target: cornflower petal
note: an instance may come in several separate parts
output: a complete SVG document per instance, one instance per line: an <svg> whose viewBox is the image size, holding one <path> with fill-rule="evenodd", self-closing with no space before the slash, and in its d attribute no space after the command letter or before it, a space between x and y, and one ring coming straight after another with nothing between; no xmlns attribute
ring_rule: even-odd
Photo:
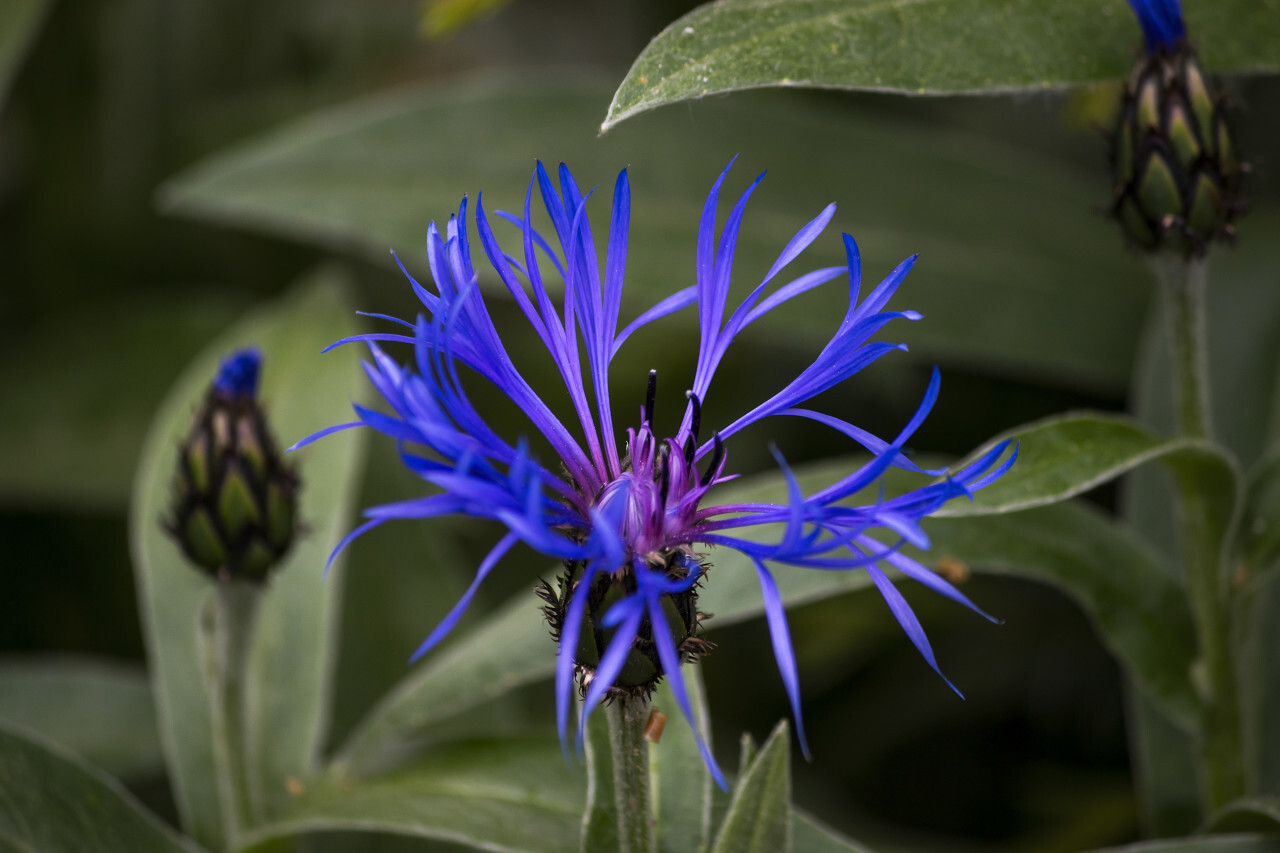
<svg viewBox="0 0 1280 853"><path fill-rule="evenodd" d="M873 582L908 637L931 668L960 698L964 698L963 693L941 672L929 642L918 619L902 595L888 577L874 565L868 565L866 569Z"/></svg>
<svg viewBox="0 0 1280 853"><path fill-rule="evenodd" d="M423 641L410 658L411 663L419 659L428 652L455 627L469 606L479 586L488 575L501 557L505 555L518 540L517 534L509 533L498 542L482 562L472 582L457 603L429 636Z"/></svg>
<svg viewBox="0 0 1280 853"><path fill-rule="evenodd" d="M773 576L759 559L752 559L756 568L776 661L790 702L798 740L805 758L811 759L800 706L799 681L795 657L781 596Z"/></svg>

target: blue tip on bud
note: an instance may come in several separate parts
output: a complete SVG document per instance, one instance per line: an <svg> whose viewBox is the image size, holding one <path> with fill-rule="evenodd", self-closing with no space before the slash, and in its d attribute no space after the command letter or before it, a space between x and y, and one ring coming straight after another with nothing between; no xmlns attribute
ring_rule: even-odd
<svg viewBox="0 0 1280 853"><path fill-rule="evenodd" d="M1138 19L1144 34L1148 53L1152 53L1161 48L1171 48L1186 36L1179 0L1128 0Z"/></svg>
<svg viewBox="0 0 1280 853"><path fill-rule="evenodd" d="M213 386L216 391L229 397L256 397L261 360L261 352L254 346L234 352L221 362L218 373L213 382Z"/></svg>

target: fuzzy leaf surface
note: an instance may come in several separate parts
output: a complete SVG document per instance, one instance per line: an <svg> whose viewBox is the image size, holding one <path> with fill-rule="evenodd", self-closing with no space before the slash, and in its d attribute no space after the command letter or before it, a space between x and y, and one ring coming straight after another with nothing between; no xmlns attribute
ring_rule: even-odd
<svg viewBox="0 0 1280 853"><path fill-rule="evenodd" d="M322 272L273 304L245 318L189 365L155 418L135 484L130 531L144 633L156 689L161 737L182 823L201 842L219 848L227 841L221 821L211 742L209 704L198 639L198 619L211 590L211 581L191 567L160 522L170 496L178 440L189 430L191 416L223 357L235 348L256 343L264 355L261 393L275 437L283 447L323 427L350 419L349 402L360 394L354 351L318 355L323 346L354 331L353 312L346 306L343 285L335 272ZM246 728L251 760L249 772L266 813L287 798L286 785L290 777L304 777L315 769L325 732L337 619L337 582L323 580L324 559L349 528L361 449L359 436L348 433L312 447L298 463L303 483L298 514L308 528L273 574L262 601L246 679Z"/></svg>
<svg viewBox="0 0 1280 853"><path fill-rule="evenodd" d="M712 853L787 853L792 850L791 793L789 759L789 728L785 720L778 724L747 769L737 780L727 814L718 831Z"/></svg>
<svg viewBox="0 0 1280 853"><path fill-rule="evenodd" d="M661 31L638 57L617 90L601 129L605 130L645 110L718 93L767 86L832 88L936 95L1046 89L1122 77L1129 71L1141 42L1139 26L1126 7L1108 0L1091 0L1049 5L1035 0L720 0L698 7ZM1212 71L1280 71L1280 3L1270 0L1190 0L1184 4L1187 28Z"/></svg>
<svg viewBox="0 0 1280 853"><path fill-rule="evenodd" d="M1196 477L1221 509L1217 521L1223 535L1237 501L1238 484L1234 461L1206 442L1158 436L1128 417L1088 413L1056 416L1002 434L973 455L978 455L1002 439L1014 438L1019 444L1019 460L1000 480L979 492L972 501L956 500L938 513L937 517L982 515L1015 512L1068 499L1114 479L1150 461L1162 461L1181 476Z"/></svg>
<svg viewBox="0 0 1280 853"><path fill-rule="evenodd" d="M112 661L64 657L33 656L0 658L0 719L35 733L115 776L130 776L158 772L163 766L152 693L145 669Z"/></svg>
<svg viewBox="0 0 1280 853"><path fill-rule="evenodd" d="M304 783L276 821L251 833L244 840L246 847L270 848L270 841L305 833L348 831L380 832L468 845L490 851L522 851L556 853L576 849L583 802L585 775L579 767L567 767L553 738L458 741L436 750L411 769L359 781L328 773Z"/></svg>
<svg viewBox="0 0 1280 853"><path fill-rule="evenodd" d="M86 764L62 748L45 741L37 735L0 724L0 836L0 848L43 853L113 853L126 850L141 853L194 853L196 846L173 832L147 811L117 781Z"/></svg>
<svg viewBox="0 0 1280 853"><path fill-rule="evenodd" d="M662 737L650 750L653 798L656 802L658 842L661 853L682 853L690 849L704 850L710 842L712 797L714 782L702 759L692 730L682 715L668 680L664 679L652 696L652 707L668 716ZM702 736L711 741L710 719L707 711L705 689L699 665L687 665L683 674L695 722Z"/></svg>
<svg viewBox="0 0 1280 853"><path fill-rule="evenodd" d="M803 812L793 809L791 818L792 834L792 845L794 853L873 853L870 849L842 836Z"/></svg>
<svg viewBox="0 0 1280 853"><path fill-rule="evenodd" d="M1096 625L1104 642L1135 675L1144 692L1154 697L1180 723L1189 727L1196 707L1188 674L1194 651L1191 619L1181 584L1165 572L1153 550L1130 531L1083 504L1066 502L1019 512L985 516L926 519L923 526L931 541L930 551L911 554L935 570L943 562L977 572L1018 575L1051 584L1075 599ZM707 627L737 622L761 614L761 596L750 561L727 548L714 553L712 572L698 606L713 616ZM872 586L864 571L820 571L781 567L774 573L785 604L792 606ZM724 491L727 501L785 500L781 475L764 473ZM853 470L858 461L848 458L797 468L796 475L806 494ZM928 481L895 471L889 479L888 493Z"/></svg>
<svg viewBox="0 0 1280 853"><path fill-rule="evenodd" d="M595 122L612 86L589 80L487 79L444 88L422 87L326 110L223 152L174 177L162 190L161 203L173 213L261 231L359 254L389 266L393 248L421 281L427 281L427 263L421 248L429 221L444 222L465 193L488 210L520 211L536 157L569 164L582 187L601 187L588 207L598 223L606 219L611 187L620 168L628 163L633 199L623 318L628 320L692 279L698 216L713 179L735 155L743 155L725 187L723 205L765 167L771 172L748 207L735 260L735 281L743 289L754 286L795 231L833 200L840 205L832 225L796 265L796 270L845 263L839 231L851 233L861 246L864 281L877 281L912 252L922 257L896 305L919 309L928 321L894 329L924 364L954 356L982 365L1121 391L1127 382L1145 297L1130 281L1142 273L1103 217L1085 215L1101 198L1094 170L1006 141L994 133L963 130L940 120L846 113L773 93L699 104L694 115L660 111L599 140ZM797 310L775 312L751 331L788 347L831 334L847 303L847 287L841 279L796 300ZM494 222L498 240L519 255L518 233L509 224ZM691 312L662 321L669 335L694 329ZM477 263L482 286L508 297L486 264ZM970 215L976 197L984 198L984 216Z"/></svg>

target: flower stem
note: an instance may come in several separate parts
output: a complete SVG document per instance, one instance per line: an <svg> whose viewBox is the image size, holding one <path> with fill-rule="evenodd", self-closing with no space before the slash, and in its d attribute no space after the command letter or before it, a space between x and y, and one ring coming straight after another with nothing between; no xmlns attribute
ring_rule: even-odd
<svg viewBox="0 0 1280 853"><path fill-rule="evenodd" d="M222 810L225 841L231 847L237 835L254 823L254 811L247 765L245 718L245 674L261 591L256 585L233 581L219 581L215 585L202 625L207 683L211 702L212 748Z"/></svg>
<svg viewBox="0 0 1280 853"><path fill-rule="evenodd" d="M1199 742L1203 797L1210 813L1246 791L1238 687L1229 633L1230 599L1221 560L1220 532L1214 530L1210 500L1198 479L1188 473L1177 477L1180 503L1179 534L1188 594L1197 631L1200 656L1197 664L1202 707ZM1203 259L1188 260L1160 259L1156 264L1161 286L1166 332L1170 347L1174 400L1179 435L1210 441L1212 432L1204 308L1206 265Z"/></svg>
<svg viewBox="0 0 1280 853"><path fill-rule="evenodd" d="M606 708L613 773L620 853L656 853L657 845L650 788L649 747L642 734L650 711L650 700L640 697L626 697L608 704Z"/></svg>

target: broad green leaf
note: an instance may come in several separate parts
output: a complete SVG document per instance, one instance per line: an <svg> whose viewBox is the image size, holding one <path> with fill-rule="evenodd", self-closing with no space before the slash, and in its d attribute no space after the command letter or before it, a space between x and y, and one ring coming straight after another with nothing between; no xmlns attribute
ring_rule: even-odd
<svg viewBox="0 0 1280 853"><path fill-rule="evenodd" d="M144 631L156 689L161 734L180 816L192 836L214 848L225 842L210 742L209 707L197 638L197 621L211 591L211 581L190 567L159 524L172 488L175 443L189 428L191 414L216 371L218 361L236 347L255 343L264 353L261 395L277 440L285 446L321 428L350 419L349 402L360 393L353 351L319 355L324 345L353 332L353 313L346 307L339 274L325 272L237 324L188 367L155 418L136 481L130 525ZM324 738L337 622L337 577L325 583L321 575L328 552L349 529L361 447L358 434L331 437L294 458L303 479L299 515L307 529L272 577L261 603L247 677L247 734L252 761L249 771L269 810L285 798L289 778L306 776L315 769Z"/></svg>
<svg viewBox="0 0 1280 853"><path fill-rule="evenodd" d="M381 832L471 845L487 851L544 851L558 853L576 848L584 795L585 774L577 767L567 767L554 738L460 741L434 752L413 769L358 781L329 774L295 786L296 796L276 821L253 832L244 839L245 845L269 848L270 841L304 833L347 831Z"/></svg>
<svg viewBox="0 0 1280 853"><path fill-rule="evenodd" d="M1183 839L1175 839L1145 842L1093 851L1093 853L1277 853L1280 849L1280 836L1264 834L1239 834Z"/></svg>
<svg viewBox="0 0 1280 853"><path fill-rule="evenodd" d="M158 772L163 766L152 695L146 672L140 667L104 660L41 656L0 658L0 719L34 732L114 776L134 776Z"/></svg>
<svg viewBox="0 0 1280 853"><path fill-rule="evenodd" d="M1271 572L1238 589L1232 617L1242 708L1244 747L1251 790L1268 792L1277 790L1280 783L1280 733L1276 732L1275 714L1280 705L1280 628L1280 573Z"/></svg>
<svg viewBox="0 0 1280 853"><path fill-rule="evenodd" d="M789 758L789 729L785 720L780 722L749 766L738 779L728 811L718 831L712 853L788 853L792 850L792 824L790 808L791 793Z"/></svg>
<svg viewBox="0 0 1280 853"><path fill-rule="evenodd" d="M3 107L9 88L18 68L26 54L52 4L51 0L6 0L5 4L0 4L0 107Z"/></svg>
<svg viewBox="0 0 1280 853"><path fill-rule="evenodd" d="M1181 585L1164 572L1152 551L1132 534L1081 503L1065 503L1002 515L927 519L923 525L932 542L929 552L912 554L929 566L1032 577L1057 587L1075 599L1095 623L1104 642L1133 673L1144 691L1157 699L1183 725L1189 728L1197 707L1188 676L1195 650L1190 616ZM763 604L750 560L729 549L718 549L699 607L712 615L710 629L760 615ZM871 586L865 571L837 572L780 567L774 574L784 601L789 606ZM785 499L781 474L756 476L719 496L729 502ZM805 494L832 482L855 466L855 460L837 460L797 469L796 474ZM894 474L889 487L891 493L911 476Z"/></svg>
<svg viewBox="0 0 1280 853"><path fill-rule="evenodd" d="M1038 423L1020 427L992 441L974 456L1001 440L1012 438L1019 443L1019 459L1001 479L979 492L972 501L955 501L938 513L938 517L980 515L1013 512L1065 500L1114 479L1149 461L1162 460L1182 476L1196 477L1213 495L1222 509L1217 519L1223 533L1229 522L1237 491L1234 463L1207 443L1184 439L1160 438L1127 417L1098 414L1058 415Z"/></svg>
<svg viewBox="0 0 1280 853"><path fill-rule="evenodd" d="M148 812L114 779L87 765L66 750L0 722L0 848L38 853L115 853L128 850L137 853L195 852L197 846L178 836Z"/></svg>
<svg viewBox="0 0 1280 853"><path fill-rule="evenodd" d="M1077 601L1096 626L1103 642L1130 672L1141 690L1154 698L1171 717L1188 730L1196 718L1198 705L1189 677L1196 651L1193 627L1183 588L1163 571L1155 554L1133 533L1085 504L1067 503L1007 515L929 520L924 523L933 545L923 559L931 568L960 565L978 571L1030 577L1053 585Z"/></svg>
<svg viewBox="0 0 1280 853"><path fill-rule="evenodd" d="M1265 459L1251 475L1246 486L1241 518L1232 550L1233 582L1239 587L1262 574L1276 569L1280 564L1280 449Z"/></svg>
<svg viewBox="0 0 1280 853"><path fill-rule="evenodd" d="M431 725L513 689L549 676L554 671L555 645L550 638L536 598L531 592L517 595L481 625L430 655L419 664L366 716L339 751L334 761L336 771L356 777L394 761L415 737L419 737Z"/></svg>
<svg viewBox="0 0 1280 853"><path fill-rule="evenodd" d="M699 7L666 27L641 53L614 95L601 130L648 109L708 95L765 86L835 88L922 94L948 94L1048 89L1085 82L1119 78L1128 73L1141 42L1139 26L1126 7L1108 0L1086 0L1050 6L1036 0L720 0ZM1191 0L1185 4L1187 27L1210 69L1218 71L1280 71L1280 3L1268 0Z"/></svg>
<svg viewBox="0 0 1280 853"><path fill-rule="evenodd" d="M710 842L713 779L701 757L691 726L684 718L668 681L664 679L653 695L651 706L668 716L661 739L650 750L653 796L656 802L658 844L662 853L685 853L690 850L704 850ZM705 691L699 666L685 666L683 676L698 731L707 742L711 741L710 719L707 713Z"/></svg>
<svg viewBox="0 0 1280 853"><path fill-rule="evenodd" d="M1182 723L1176 723L1162 705L1134 685L1133 675L1129 672L1125 677L1132 707L1127 719L1130 730L1130 757L1144 835L1166 837L1192 834L1202 822L1201 794L1195 752L1194 734Z"/></svg>
<svg viewBox="0 0 1280 853"><path fill-rule="evenodd" d="M6 404L0 408L0 502L117 511L127 506L131 484L150 420L173 378L174 366L185 363L248 305L242 296L181 286L169 297L149 292L145 298L118 298L84 304L75 299L51 321L13 330L0 344L0 372L12 378L6 385Z"/></svg>
<svg viewBox="0 0 1280 853"><path fill-rule="evenodd" d="M487 80L441 88L417 88L325 111L211 158L169 181L160 197L172 212L352 251L390 266L393 248L421 281L428 275L422 243L429 221L443 222L465 194L484 193L485 210L521 210L535 156L571 165L580 185L601 187L590 205L602 235L614 178L629 163L633 194L624 322L693 279L696 223L710 183L732 157L742 155L721 199L724 207L760 169L772 172L747 208L735 263L740 288L757 282L795 231L832 200L840 205L830 230L794 265L797 270L845 263L839 231L851 233L861 244L864 281L877 281L912 252L922 257L894 305L919 309L928 321L891 328L924 364L949 356L998 370L1016 362L1020 372L1119 390L1127 383L1145 292L1129 285L1141 272L1104 218L1087 215L1100 201L1096 172L984 135L926 121L825 109L826 105L766 94L698 105L695 114L662 111L598 140L595 125L608 84L562 80ZM844 283L835 282L755 325L749 333L789 344L827 339L848 302ZM495 222L496 233L511 252L521 254L513 227ZM693 314L683 311L664 328L692 330ZM482 286L502 290L486 265L477 261ZM972 199L984 199L983 217L972 216Z"/></svg>
<svg viewBox="0 0 1280 853"><path fill-rule="evenodd" d="M870 849L841 836L815 819L793 808L791 817L792 837L792 846L795 853L873 853Z"/></svg>

